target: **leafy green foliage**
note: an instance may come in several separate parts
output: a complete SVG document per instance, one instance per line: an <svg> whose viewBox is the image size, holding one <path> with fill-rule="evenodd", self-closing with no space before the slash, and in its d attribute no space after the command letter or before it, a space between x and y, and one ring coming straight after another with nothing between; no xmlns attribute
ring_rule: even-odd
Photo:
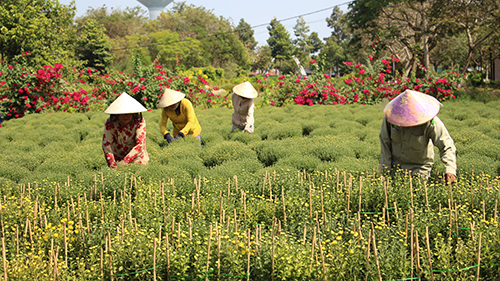
<svg viewBox="0 0 500 281"><path fill-rule="evenodd" d="M433 273L428 264L448 279L474 279L477 271L466 270L476 264L481 239L481 279L495 276L498 269L498 218L495 207L498 202L499 166L495 133L500 119L496 106L458 101L445 103L439 114L457 144L459 173L457 182L450 190L441 177L442 165L438 159L430 181L410 177L401 170L387 178L378 173L378 135L382 114L378 106L320 106L306 107L291 105L281 108L267 107L255 110L256 125L254 134L231 132L231 110L220 108L195 111L202 127L202 147L196 138L190 136L167 145L158 131L159 109L143 113L147 126L147 146L151 162L146 166L131 165L114 170L107 168L101 147L103 125L107 115L101 112L39 114L8 121L0 129L0 144L5 150L0 165L0 192L9 278L20 280L50 280L53 276L53 253L59 249L58 264L69 264L58 269L59 278L86 280L113 278L151 279L155 273L164 277L183 276L187 279L218 278L224 281L247 275L250 279L321 279L336 280L378 278L379 273L384 280L407 279L418 274L429 280ZM293 133L273 137L272 129L280 126ZM373 240L377 247L379 272L373 256ZM417 242L419 246L419 266L416 262ZM368 240L370 244L370 257L367 262Z"/></svg>
<svg viewBox="0 0 500 281"><path fill-rule="evenodd" d="M47 0L34 1L24 0L19 1L4 1L0 2L0 56L5 61L13 62L20 56L27 52L31 53L32 60L24 67L30 67L37 68L47 64L52 65L62 63L74 63L73 55L75 32L72 23L76 8L74 4L66 5L60 4L59 1Z"/></svg>
<svg viewBox="0 0 500 281"><path fill-rule="evenodd" d="M110 52L112 47L109 38L105 33L105 28L93 19L88 19L81 28L77 43L78 48L77 53L81 60L84 61L86 66L96 69L100 72L107 72L112 63L113 57Z"/></svg>

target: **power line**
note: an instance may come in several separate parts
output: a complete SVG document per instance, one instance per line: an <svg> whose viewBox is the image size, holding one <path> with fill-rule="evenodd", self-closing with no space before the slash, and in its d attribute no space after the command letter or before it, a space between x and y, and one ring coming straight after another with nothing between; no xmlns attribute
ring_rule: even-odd
<svg viewBox="0 0 500 281"><path fill-rule="evenodd" d="M351 1L346 2L329 7L310 12L298 15L283 19L277 21L281 23L290 20L318 13L325 11L334 9L334 8L352 3L355 0L351 0ZM146 45L142 45L139 47L158 46L159 46L167 44L176 44L181 42L180 39L179 41L166 43L162 43ZM250 28L255 30L256 28L266 26L270 24L268 23L264 23L266 24L260 24L252 26ZM124 50L135 48L136 47L124 47L122 48L116 48L114 49L115 51ZM203 39L215 36L218 34L210 34L203 37L197 38L194 39ZM239 31L236 27L233 31L223 32L222 35L230 33L234 33Z"/></svg>

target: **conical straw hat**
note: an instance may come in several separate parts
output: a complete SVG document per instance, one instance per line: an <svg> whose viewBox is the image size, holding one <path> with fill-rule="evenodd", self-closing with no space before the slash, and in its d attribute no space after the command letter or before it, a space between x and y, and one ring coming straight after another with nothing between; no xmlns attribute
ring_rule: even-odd
<svg viewBox="0 0 500 281"><path fill-rule="evenodd" d="M252 99L257 97L258 96L258 92L255 89L250 82L246 81L233 87L233 92L242 97L248 98Z"/></svg>
<svg viewBox="0 0 500 281"><path fill-rule="evenodd" d="M429 95L416 91L410 90L406 90L388 103L384 110L384 113L389 123L397 126L406 127L410 127L423 124L429 121L438 114L441 104L437 99Z"/></svg>
<svg viewBox="0 0 500 281"><path fill-rule="evenodd" d="M110 114L124 114L137 113L147 111L147 109L135 99L126 93L124 91L105 111L105 113Z"/></svg>
<svg viewBox="0 0 500 281"><path fill-rule="evenodd" d="M185 94L181 93L181 92L169 89L166 89L163 94L159 102L158 107L163 108L167 107L176 103L182 100L185 96Z"/></svg>

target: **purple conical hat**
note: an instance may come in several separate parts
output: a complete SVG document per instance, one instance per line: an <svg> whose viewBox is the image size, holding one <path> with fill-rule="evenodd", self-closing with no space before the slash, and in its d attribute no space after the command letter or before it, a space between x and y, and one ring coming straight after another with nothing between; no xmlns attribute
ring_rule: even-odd
<svg viewBox="0 0 500 281"><path fill-rule="evenodd" d="M406 90L388 103L384 110L384 113L389 123L397 126L406 127L410 127L423 124L429 121L438 114L441 104L437 99L429 95L416 91L410 90Z"/></svg>

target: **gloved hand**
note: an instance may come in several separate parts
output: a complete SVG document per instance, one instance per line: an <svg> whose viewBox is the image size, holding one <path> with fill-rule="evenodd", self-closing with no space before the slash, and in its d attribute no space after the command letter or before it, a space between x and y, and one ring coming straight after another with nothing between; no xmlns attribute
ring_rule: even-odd
<svg viewBox="0 0 500 281"><path fill-rule="evenodd" d="M174 138L176 140L182 138L184 138L185 135L181 132L177 133L179 134Z"/></svg>
<svg viewBox="0 0 500 281"><path fill-rule="evenodd" d="M170 134L171 133L168 133L164 135L164 139L166 139L168 143L170 143L175 140L174 139Z"/></svg>

